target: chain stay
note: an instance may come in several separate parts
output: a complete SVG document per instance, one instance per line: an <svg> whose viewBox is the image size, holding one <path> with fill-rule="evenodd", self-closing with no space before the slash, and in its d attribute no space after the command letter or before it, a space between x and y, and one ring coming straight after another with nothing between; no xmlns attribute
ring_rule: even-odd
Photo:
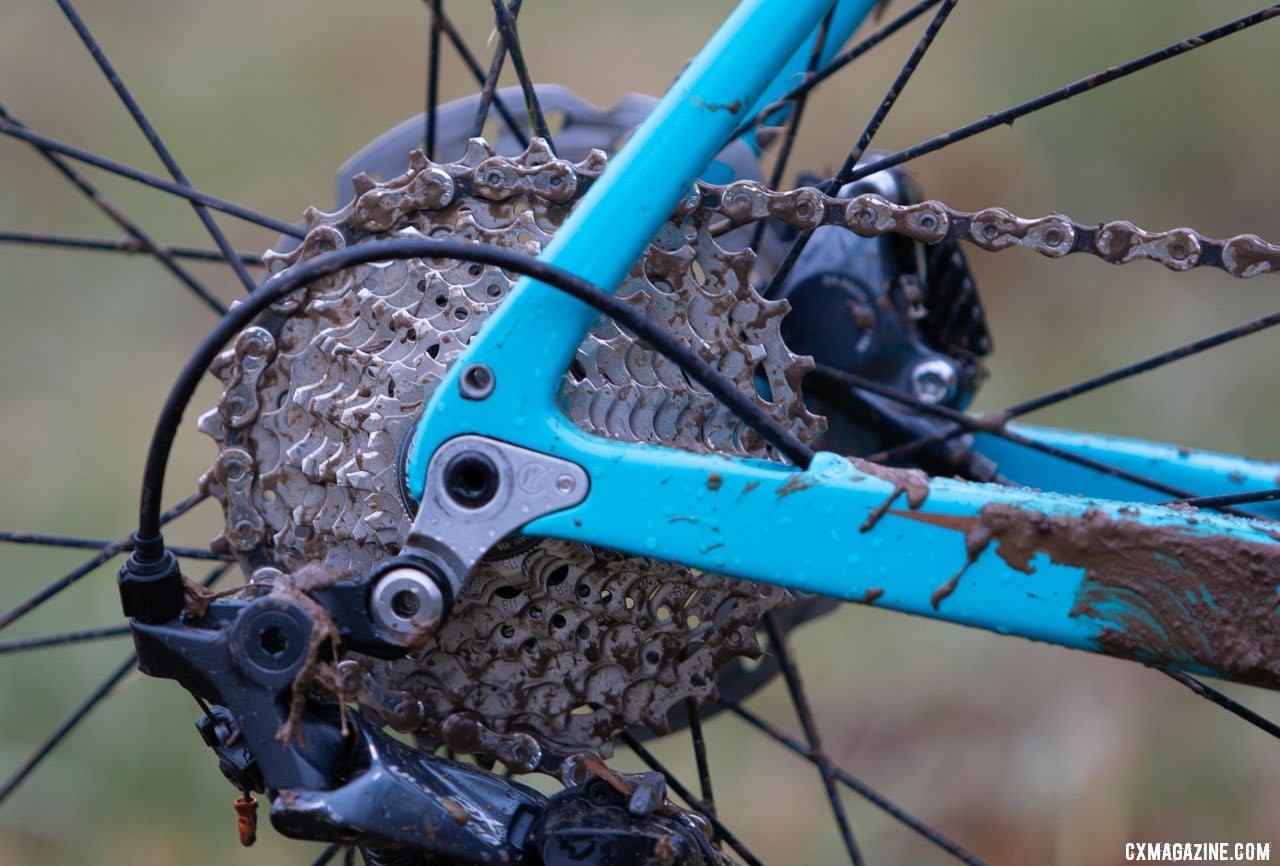
<svg viewBox="0 0 1280 866"><path fill-rule="evenodd" d="M999 207L964 213L935 200L900 206L870 192L846 199L830 197L809 186L785 192L773 192L755 182L745 181L722 186L699 183L679 209L682 214L701 206L721 211L734 223L742 224L764 219L776 219L806 231L825 225L842 226L865 238L894 232L930 245L949 239L969 242L991 252L1022 246L1054 259L1073 253L1086 253L1117 265L1143 259L1157 262L1172 270L1185 271L1199 267L1217 268L1242 279L1265 273L1280 273L1280 247L1247 233L1218 241L1185 227L1153 232L1122 220L1087 226L1059 213L1028 220Z"/></svg>

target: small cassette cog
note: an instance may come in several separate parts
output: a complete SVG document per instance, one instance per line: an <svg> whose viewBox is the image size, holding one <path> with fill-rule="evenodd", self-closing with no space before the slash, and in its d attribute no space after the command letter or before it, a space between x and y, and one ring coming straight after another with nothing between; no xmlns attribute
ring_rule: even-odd
<svg viewBox="0 0 1280 866"><path fill-rule="evenodd" d="M321 564L341 574L362 574L396 553L413 515L399 479L398 451L447 369L514 284L502 270L466 262L413 259L360 266L318 281L265 310L211 368L224 387L217 404L198 424L217 443L218 455L201 484L224 506L225 526L214 547L234 554L251 581L267 581L308 564ZM500 734L523 732L556 749L590 749L607 755L618 732L640 724L665 732L670 710L688 698L715 697L717 671L730 662L760 655L756 634L762 615L792 600L784 590L569 542L513 536L498 545L465 582L450 619L429 647L395 663L357 658L364 699L391 724L431 740L450 717L461 713ZM502 157L476 138L460 161L437 165L415 151L406 174L384 182L357 175L354 200L334 214L308 210L306 239L294 251L266 255L270 272L278 273L324 251L391 237L458 238L538 254L606 165L600 150L576 164L554 157L540 139L517 157ZM808 443L822 434L824 420L806 410L799 384L812 363L788 351L779 334L786 303L762 300L749 283L752 252L725 250L709 233L713 212L688 203L663 228L618 293L710 360L739 388ZM564 379L560 408L581 428L596 435L690 450L776 458L767 444L673 365L602 318L584 341Z"/></svg>

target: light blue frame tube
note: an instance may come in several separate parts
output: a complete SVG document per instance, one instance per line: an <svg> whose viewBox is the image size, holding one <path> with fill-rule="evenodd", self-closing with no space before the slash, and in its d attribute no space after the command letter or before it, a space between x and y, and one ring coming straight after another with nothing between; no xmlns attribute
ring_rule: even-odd
<svg viewBox="0 0 1280 866"><path fill-rule="evenodd" d="M410 492L421 500L427 466L440 444L460 434L484 435L574 461L587 470L592 488L581 505L531 522L524 532L581 541L750 579L1076 647L1280 688L1280 545L1267 527L1225 516L953 481L890 476L882 469L821 453L806 472L779 464L704 455L593 438L570 424L556 406L564 370L597 316L593 309L536 281L521 280L437 388L410 445L406 472ZM733 13L615 158L544 251L543 258L612 292L718 150L796 54L830 7L832 0L747 0ZM477 361L490 366L497 384L486 400L462 400L458 387L459 371ZM842 0L852 17L860 21L875 0Z"/></svg>

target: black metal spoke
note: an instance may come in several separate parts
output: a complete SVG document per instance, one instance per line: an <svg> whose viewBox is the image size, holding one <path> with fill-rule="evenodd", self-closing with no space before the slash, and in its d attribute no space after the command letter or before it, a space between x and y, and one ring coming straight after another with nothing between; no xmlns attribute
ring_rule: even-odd
<svg viewBox="0 0 1280 866"><path fill-rule="evenodd" d="M59 744L97 707L134 668L137 660L136 655L130 654L86 699L76 710L54 729L50 735L0 787L0 805L4 802L30 775L52 751Z"/></svg>
<svg viewBox="0 0 1280 866"><path fill-rule="evenodd" d="M110 540L84 537L10 531L0 531L0 543L9 543L48 546L78 549L104 549L116 543ZM231 557L218 554L208 549L176 545L166 545L166 549L178 556L184 558L202 560L231 561Z"/></svg>
<svg viewBox="0 0 1280 866"><path fill-rule="evenodd" d="M883 811L932 843L970 866L986 866L983 861L937 830L924 823L845 770L837 766L834 770L837 780ZM721 700L720 705L783 746L812 764L817 762L811 750L802 743L782 732L759 716L734 703Z"/></svg>
<svg viewBox="0 0 1280 866"><path fill-rule="evenodd" d="M102 548L97 555L47 586L0 617L0 631L7 627L67 588L82 579L108 561L121 553L132 549L134 543L131 536L126 536ZM166 523L185 513L208 497L206 492L197 492L165 512L161 517L161 524Z"/></svg>
<svg viewBox="0 0 1280 866"><path fill-rule="evenodd" d="M31 774L50 753L95 709L134 668L138 657L131 653L98 687L94 689L81 705L62 722L54 730L14 773L0 787L0 805L4 802ZM231 565L223 564L214 568L202 582L205 587L211 586Z"/></svg>
<svg viewBox="0 0 1280 866"><path fill-rule="evenodd" d="M293 225L259 213L198 190L166 180L37 132L8 120L0 121L0 133L37 145L43 150L51 151L190 201L198 202L212 208L287 236L303 239L306 232Z"/></svg>
<svg viewBox="0 0 1280 866"><path fill-rule="evenodd" d="M117 94L171 176L177 183L190 189L191 185L170 151L116 71L74 7L69 0L57 0L58 4L113 89ZM257 285L235 253L228 240L205 207L193 200L191 204L201 222L246 290L251 293Z"/></svg>
<svg viewBox="0 0 1280 866"><path fill-rule="evenodd" d="M1093 89L1251 27L1280 15L1280 4L1276 4L1125 63L1082 78L1070 84L1023 103L989 115L980 120L928 140L855 170L849 179L856 180L944 148L994 127L1012 123L1016 120L1084 92Z"/></svg>
<svg viewBox="0 0 1280 866"><path fill-rule="evenodd" d="M324 849L317 858L313 861L312 866L326 866L333 861L340 849L339 844L331 844Z"/></svg>
<svg viewBox="0 0 1280 866"><path fill-rule="evenodd" d="M65 160L55 152L34 142L30 142L35 150L127 235L125 243L133 243L156 258L159 263L218 315L226 314L226 307L181 266L175 260L175 254L163 245L156 243L135 223L126 216L118 207ZM0 104L0 120L22 128L26 127Z"/></svg>
<svg viewBox="0 0 1280 866"><path fill-rule="evenodd" d="M770 175L769 188L775 190L780 188L807 102L808 91L805 91L794 100L785 133ZM816 73L820 64L835 7L834 5L824 18L815 37L806 69L805 82L809 81ZM768 221L760 220L754 227L750 248L758 251Z"/></svg>
<svg viewBox="0 0 1280 866"><path fill-rule="evenodd" d="M1185 686L1198 695L1227 710L1274 737L1280 738L1280 726L1234 700L1228 696L1184 672L1165 668L1154 668L1169 677Z"/></svg>
<svg viewBox="0 0 1280 866"><path fill-rule="evenodd" d="M0 655L49 647L126 636L131 633L128 625L120 625L21 639L4 642L0 642Z"/></svg>
<svg viewBox="0 0 1280 866"><path fill-rule="evenodd" d="M472 137L481 137L488 118L489 110L495 99L496 88L508 51L507 41L499 31L497 42L483 86L475 120L473 124ZM518 16L523 0L510 0L509 11L513 22ZM528 137L523 137L522 144L526 147L529 142Z"/></svg>
<svg viewBox="0 0 1280 866"><path fill-rule="evenodd" d="M686 698L685 704L694 755L698 771L703 811L710 815L716 815L715 803L706 745L697 698Z"/></svg>
<svg viewBox="0 0 1280 866"><path fill-rule="evenodd" d="M443 31L470 72L477 84L484 88L486 84L486 74L481 68L475 56L440 4L438 11L438 20ZM495 109L511 133L523 147L527 147L529 142L528 135L500 99L496 104ZM484 120L479 124L483 127Z"/></svg>
<svg viewBox="0 0 1280 866"><path fill-rule="evenodd" d="M0 243L8 243L38 246L49 246L90 251L117 252L131 255L141 253L155 254L153 250L131 234L117 240L90 238L58 234L0 231ZM220 251L181 246L160 247L174 258L221 263L225 261ZM260 255L239 251L238 256L245 265L261 266L263 262ZM225 308L218 304L215 309L221 314L225 314Z"/></svg>
<svg viewBox="0 0 1280 866"><path fill-rule="evenodd" d="M427 158L434 161L436 157L436 134L440 68L440 38L443 27L441 23L443 0L426 0L431 16L427 78L424 141L424 148Z"/></svg>
<svg viewBox="0 0 1280 866"><path fill-rule="evenodd" d="M535 88L526 63L518 34L515 17L508 9L504 0L492 0L497 28L505 43L524 95L530 128L547 143L548 148L554 153L555 147L538 100Z"/></svg>
<svg viewBox="0 0 1280 866"><path fill-rule="evenodd" d="M835 177L825 183L822 188L830 194L836 195L843 186L850 181L858 163L914 73L959 0L944 0L940 6L867 124ZM792 243L787 255L772 276L763 294L766 299L775 297L814 233L810 230L801 232Z"/></svg>
<svg viewBox="0 0 1280 866"><path fill-rule="evenodd" d="M851 866L860 866L863 860L836 784L837 780L834 764L824 750L818 728L806 696L799 672L786 645L784 636L776 624L771 613L765 613L764 622L769 638L769 650L777 661L784 678L795 711L804 731L809 747L808 752L819 770L836 824L848 854Z"/></svg>
<svg viewBox="0 0 1280 866"><path fill-rule="evenodd" d="M965 432L983 432L1045 454L1176 498L1194 504L1213 497L1201 497L1153 478L1018 434L1001 425L989 424L982 419L942 405L928 403L883 384L821 364L816 364L811 375L820 383L835 387L822 388L824 392L843 391L846 398L850 388L869 392L933 416L943 418L961 426ZM1243 517L1255 516L1230 508L1231 502L1219 503L1221 511Z"/></svg>
<svg viewBox="0 0 1280 866"><path fill-rule="evenodd" d="M1280 324L1280 310L1174 348L1139 361L1046 393L1018 404L988 417L998 419L1001 427L1004 422L1114 383L1152 370ZM924 448L944 442L966 431L962 425L954 424L949 428L911 441L887 450L870 458L877 461L892 462L904 460Z"/></svg>
<svg viewBox="0 0 1280 866"><path fill-rule="evenodd" d="M1176 501L1182 504L1203 508L1217 508L1228 506L1274 501L1280 498L1280 488L1271 488L1266 490L1184 498ZM1256 515L1246 515L1254 518Z"/></svg>
<svg viewBox="0 0 1280 866"><path fill-rule="evenodd" d="M669 788L685 801L689 806L704 815L720 839L731 848L750 866L764 866L761 860L731 831L722 822L713 812L708 812L704 806L680 780L667 768L631 733L624 731L619 738L651 769L663 775Z"/></svg>
<svg viewBox="0 0 1280 866"><path fill-rule="evenodd" d="M913 75L959 0L944 0L940 6L880 103L852 150L848 154L841 168L830 182L829 190L835 191L848 182L858 162L862 157Z"/></svg>
<svg viewBox="0 0 1280 866"><path fill-rule="evenodd" d="M767 122L769 118L857 59L913 21L922 14L938 4L942 0L921 0L914 5L870 35L834 58L813 76L783 94L756 114L752 119L738 128L732 135L731 139L745 135L753 129Z"/></svg>

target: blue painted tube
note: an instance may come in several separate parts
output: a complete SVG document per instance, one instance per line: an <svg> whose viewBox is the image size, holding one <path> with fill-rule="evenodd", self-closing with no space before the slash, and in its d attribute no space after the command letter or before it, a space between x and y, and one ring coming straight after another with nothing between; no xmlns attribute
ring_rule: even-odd
<svg viewBox="0 0 1280 866"><path fill-rule="evenodd" d="M1119 436L1071 431L1038 426L1009 424L1009 430L1026 438L1145 476L1201 496L1267 491L1280 487L1280 464ZM1063 493L1118 500L1155 503L1169 501L1168 495L1127 480L1121 479L985 433L975 434L975 449L996 462L1001 475L1020 485ZM1240 505L1241 510L1272 518L1280 518L1280 501Z"/></svg>
<svg viewBox="0 0 1280 866"><path fill-rule="evenodd" d="M543 251L542 258L611 291L616 289L653 237L691 189L695 179L725 142L830 8L834 0L745 0L719 29L617 155ZM435 392L409 450L407 472L410 493L420 497L427 460L441 441L462 432L497 431L556 412L555 399L564 370L598 314L591 308L534 281L521 280L503 305L493 314ZM482 405L458 399L456 381L461 369L475 361L487 363L497 376L495 394ZM497 413L481 428L478 412ZM546 448L545 439L528 447Z"/></svg>
<svg viewBox="0 0 1280 866"><path fill-rule="evenodd" d="M1269 526L1225 515L1045 493L1022 488L910 476L820 452L807 472L768 462L724 458L593 438L561 419L557 438L560 455L581 464L593 481L589 496L580 506L532 521L524 532L585 542L716 572L975 627L1280 688L1280 657L1271 656L1280 609L1280 545Z"/></svg>
<svg viewBox="0 0 1280 866"><path fill-rule="evenodd" d="M823 67L838 53L849 38L865 20L879 0L838 0L820 57L819 68ZM751 118L792 88L801 83L808 68L813 45L817 35L816 29L791 56L783 69L744 117ZM790 108L781 108L770 117L770 123L775 125L784 123L790 112ZM754 131L743 138L757 150Z"/></svg>

